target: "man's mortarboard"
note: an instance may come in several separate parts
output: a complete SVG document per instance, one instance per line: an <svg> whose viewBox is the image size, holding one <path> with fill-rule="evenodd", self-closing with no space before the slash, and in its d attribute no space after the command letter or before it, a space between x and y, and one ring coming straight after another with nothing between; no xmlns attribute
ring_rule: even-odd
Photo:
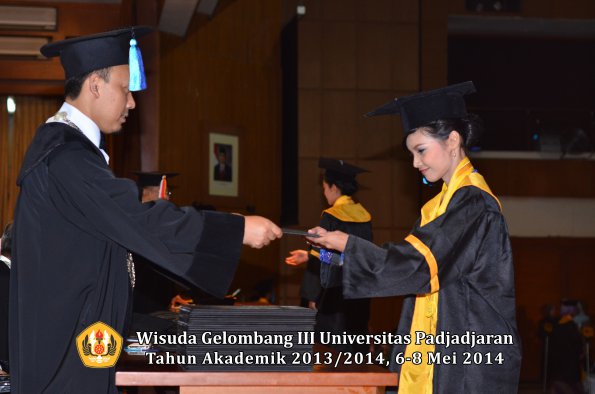
<svg viewBox="0 0 595 394"><path fill-rule="evenodd" d="M130 68L130 91L136 91L146 88L142 59L135 39L151 32L153 28L142 26L138 26L85 36L77 37L49 43L41 47L40 52L47 58L59 56L64 69L66 79L77 76L81 76L94 71L109 67L128 64Z"/></svg>
<svg viewBox="0 0 595 394"><path fill-rule="evenodd" d="M320 157L318 167L324 169L325 169L325 174L334 179L348 181L354 180L357 175L364 172L369 172L368 170L349 164L341 160L330 158Z"/></svg>
<svg viewBox="0 0 595 394"><path fill-rule="evenodd" d="M460 118L467 115L466 105L463 96L472 93L476 91L472 81L469 81L461 83L400 98L396 98L392 101L364 115L368 117L382 115L400 115L405 135L409 134L415 129L437 120L444 119Z"/></svg>

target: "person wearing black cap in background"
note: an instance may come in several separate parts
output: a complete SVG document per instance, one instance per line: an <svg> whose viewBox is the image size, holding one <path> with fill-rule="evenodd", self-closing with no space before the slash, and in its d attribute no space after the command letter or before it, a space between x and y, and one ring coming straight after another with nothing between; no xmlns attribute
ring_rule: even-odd
<svg viewBox="0 0 595 394"><path fill-rule="evenodd" d="M389 114L400 115L405 135L404 143L413 157L413 166L430 182L444 181L441 192L422 207L419 221L403 241L385 244L381 247L359 237L321 228L311 229L321 238L308 238L309 242L343 255L343 288L345 298L376 297L406 295L397 334L410 337L412 343L394 344L390 369L399 372L399 393L517 393L521 356L521 349L515 315L514 269L508 232L500 204L481 175L473 168L465 150L473 145L481 125L478 117L467 113L463 96L475 91L473 82L466 82L397 99L368 114L369 116ZM428 357L437 354L451 356L456 353L457 358L449 364ZM443 340L433 341L435 334L452 340L448 344ZM486 335L495 335L488 343ZM470 338L477 339L472 345Z"/></svg>
<svg viewBox="0 0 595 394"><path fill-rule="evenodd" d="M135 263L136 283L133 296L133 309L134 315L130 332L136 332L138 328L143 328L135 324L136 321L141 320L137 314L149 314L153 312L167 310L171 297L175 294L175 289L172 281L161 273L155 265L140 256L135 257ZM143 204L162 199L170 201L171 197L169 182L170 179L176 177L179 173L167 172L135 172L137 179L137 185L139 192L139 198Z"/></svg>
<svg viewBox="0 0 595 394"><path fill-rule="evenodd" d="M137 185L141 202L148 202L160 199L170 200L171 196L171 192L168 183L171 178L176 177L179 173L167 172L134 172L137 176Z"/></svg>
<svg viewBox="0 0 595 394"><path fill-rule="evenodd" d="M308 251L304 250L297 250L291 251L285 262L290 265L299 265L307 262L307 267L303 277L300 294L302 298L308 301L308 307L317 310L316 327L316 332L331 332L335 334L341 334L345 331L349 334L366 334L368 330L368 323L370 311L370 299L344 299L340 282L340 276L335 273L324 278L325 283L321 283L320 249L315 247L310 247ZM371 215L360 203L353 202L352 196L358 191L357 175L368 171L340 160L328 158L319 158L319 167L325 170L322 183L324 196L327 202L331 207L322 212L319 226L329 231L339 230L372 241L372 234ZM367 345L341 343L333 346L339 350L346 351L367 351Z"/></svg>
<svg viewBox="0 0 595 394"><path fill-rule="evenodd" d="M582 368L582 363L584 356L584 347L583 338L577 324L573 319L578 312L578 300L563 299L560 305L560 317L554 325L549 338L549 349L547 363L547 387L549 393L585 393L581 382Z"/></svg>
<svg viewBox="0 0 595 394"><path fill-rule="evenodd" d="M102 322L123 335L135 280L132 253L140 255L169 272L219 297L224 296L233 277L243 244L259 248L282 236L281 230L269 220L258 216L245 216L180 208L165 200L142 205L134 181L114 177L108 165L108 155L100 147L101 133L110 134L120 131L135 103L131 92L145 88L136 39L149 32L149 28L135 27L55 42L42 46L41 53L47 57L59 56L65 72L65 102L57 114L40 126L25 156L17 183L21 187L14 218L9 321L12 390L17 393L116 393L114 368L86 368L77 352L76 337L93 323Z"/></svg>
<svg viewBox="0 0 595 394"><path fill-rule="evenodd" d="M169 276L153 264L139 256L135 260L136 276L137 280L134 291L133 310L134 314L130 330L133 334L137 329L146 331L161 330L165 332L169 327L155 318L147 318L146 314L163 315L162 311L179 312L180 306L194 303L194 297L202 301L209 296L199 289L186 283L183 284ZM145 203L161 199L171 201L172 195L169 179L176 177L178 173L154 171L150 172L135 172L140 201ZM215 211L214 206L207 210Z"/></svg>

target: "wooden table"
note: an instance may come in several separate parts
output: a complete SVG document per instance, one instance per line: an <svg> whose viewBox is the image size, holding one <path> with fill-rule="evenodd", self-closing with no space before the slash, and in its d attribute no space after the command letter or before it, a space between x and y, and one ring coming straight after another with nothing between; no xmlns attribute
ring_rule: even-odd
<svg viewBox="0 0 595 394"><path fill-rule="evenodd" d="M116 372L116 386L178 386L181 394L223 394L232 393L236 394L285 393L297 394L310 393L360 393L373 394L385 393L385 386L396 386L398 382L397 375L377 366L364 365L354 366L341 366L335 369L327 366L316 366L312 372L182 372L177 368L163 371L145 368L141 371L134 368L135 363L128 363L125 369Z"/></svg>

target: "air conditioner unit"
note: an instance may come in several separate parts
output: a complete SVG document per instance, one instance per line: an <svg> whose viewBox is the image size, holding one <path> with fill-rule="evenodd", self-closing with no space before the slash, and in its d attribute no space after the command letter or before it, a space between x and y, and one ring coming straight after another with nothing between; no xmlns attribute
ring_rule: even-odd
<svg viewBox="0 0 595 394"><path fill-rule="evenodd" d="M44 58L39 51L40 47L48 43L49 39L45 37L5 36L0 36L0 56L30 57L40 58Z"/></svg>
<svg viewBox="0 0 595 394"><path fill-rule="evenodd" d="M6 6L2 5L0 8L0 29L7 30L55 30L57 22L57 9L49 7L34 7Z"/></svg>

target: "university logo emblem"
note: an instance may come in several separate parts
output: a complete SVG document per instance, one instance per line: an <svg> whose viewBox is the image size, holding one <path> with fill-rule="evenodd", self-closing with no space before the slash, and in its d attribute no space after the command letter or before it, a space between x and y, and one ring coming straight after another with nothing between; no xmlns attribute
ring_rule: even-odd
<svg viewBox="0 0 595 394"><path fill-rule="evenodd" d="M79 355L84 365L91 368L106 368L113 367L117 361L121 352L123 342L121 337L113 328L99 321L85 328L76 338L76 344Z"/></svg>

